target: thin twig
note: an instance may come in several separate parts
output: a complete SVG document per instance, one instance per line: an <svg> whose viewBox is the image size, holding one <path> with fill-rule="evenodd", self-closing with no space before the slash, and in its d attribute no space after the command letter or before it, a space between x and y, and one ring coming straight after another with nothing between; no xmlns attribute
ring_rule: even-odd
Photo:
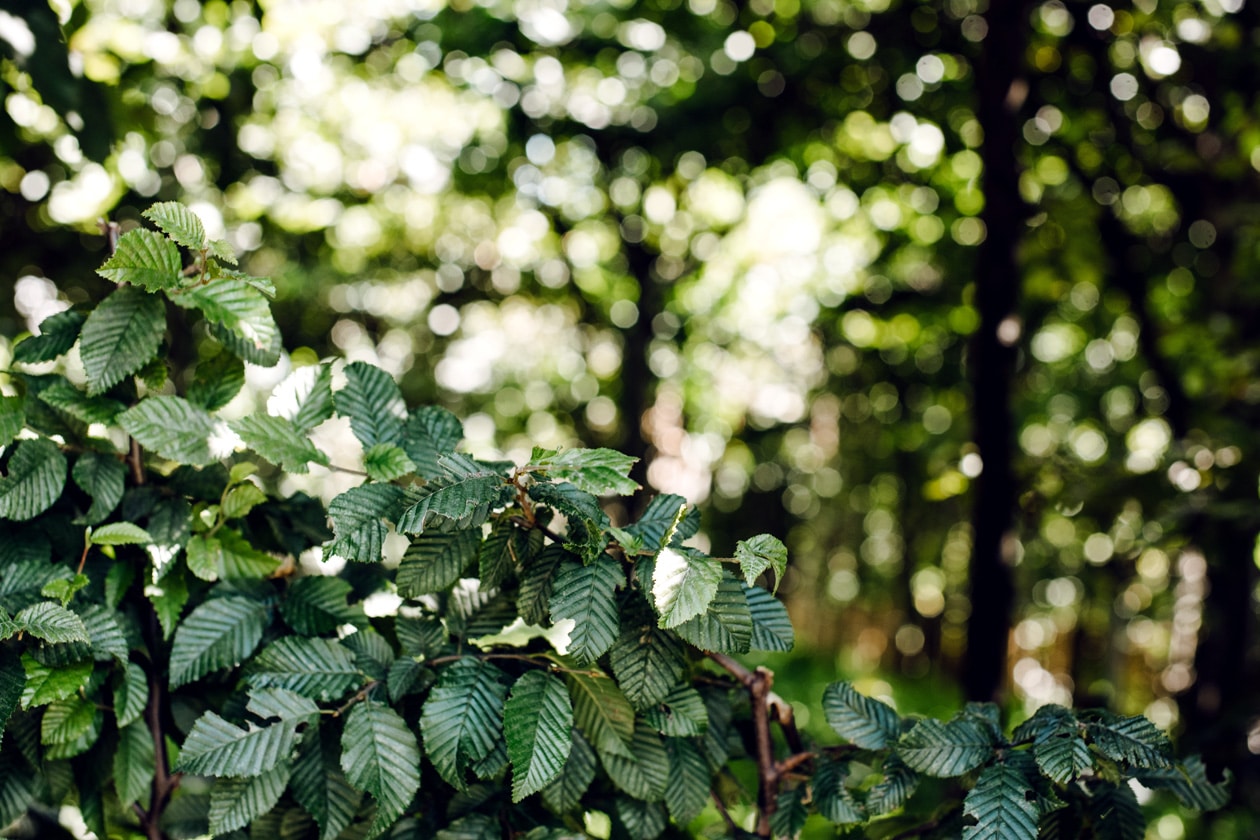
<svg viewBox="0 0 1260 840"><path fill-rule="evenodd" d="M772 691L768 697L768 701L771 720L778 723L786 741L789 749L796 753L801 753L804 749L803 742L796 724L792 706Z"/></svg>
<svg viewBox="0 0 1260 840"><path fill-rule="evenodd" d="M341 717L351 708L358 703L366 700L370 692L382 682L378 680L372 680L341 706L337 709L331 712L331 717Z"/></svg>
<svg viewBox="0 0 1260 840"><path fill-rule="evenodd" d="M708 656L716 663L739 680L749 692L755 744L755 757L758 769L758 814L756 834L761 837L771 837L770 819L776 809L779 774L774 760L769 721L769 699L773 678L772 672L762 666L753 671L725 654L709 651Z"/></svg>
<svg viewBox="0 0 1260 840"><path fill-rule="evenodd" d="M607 678L606 674L598 670L568 668L546 659L545 655L515 654L488 652L470 652L454 655L448 655L426 660L424 664L431 665L447 664L465 658L471 657L483 660L509 660L520 661L540 667L544 667L554 672L575 674L598 678Z"/></svg>
<svg viewBox="0 0 1260 840"><path fill-rule="evenodd" d="M733 836L737 834L739 830L738 827L715 789L711 789L710 793L715 806L727 825L729 833Z"/></svg>

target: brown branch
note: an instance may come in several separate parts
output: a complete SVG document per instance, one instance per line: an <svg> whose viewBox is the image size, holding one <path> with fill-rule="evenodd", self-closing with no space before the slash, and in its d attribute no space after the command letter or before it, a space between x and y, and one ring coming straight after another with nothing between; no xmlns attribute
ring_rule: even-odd
<svg viewBox="0 0 1260 840"><path fill-rule="evenodd" d="M814 753L810 752L798 752L776 763L775 768L776 775L781 778L803 764L807 763L816 757Z"/></svg>
<svg viewBox="0 0 1260 840"><path fill-rule="evenodd" d="M182 779L182 773L171 773L162 718L162 713L165 703L161 676L153 666L148 674L149 694L146 710L146 720L155 748L155 773L151 788L150 807L142 817L142 825L149 840L163 840L164 836L160 826L160 819L171 795Z"/></svg>
<svg viewBox="0 0 1260 840"><path fill-rule="evenodd" d="M804 752L803 742L796 724L792 707L774 692L770 692L768 696L769 711L772 720L778 723L786 741L789 749L796 753Z"/></svg>
<svg viewBox="0 0 1260 840"><path fill-rule="evenodd" d="M329 713L332 717L340 717L345 714L348 710L358 703L366 700L370 692L382 682L378 680L372 680L361 689L341 706L337 709Z"/></svg>
<svg viewBox="0 0 1260 840"><path fill-rule="evenodd" d="M131 437L129 454L127 459L131 468L133 481L137 485L144 485L146 482L146 476L143 464L141 447L135 439Z"/></svg>
<svg viewBox="0 0 1260 840"><path fill-rule="evenodd" d="M770 714L769 703L774 674L768 669L759 666L754 672L725 654L710 651L707 656L738 679L749 692L754 735L755 757L758 769L758 816L755 834L761 837L771 837L770 820L776 808L779 777L779 772L774 760L769 721Z"/></svg>
<svg viewBox="0 0 1260 840"><path fill-rule="evenodd" d="M711 797L715 805L716 809L722 817L728 828L728 833L732 836L737 836L739 832L739 828L735 822L715 789L710 789Z"/></svg>

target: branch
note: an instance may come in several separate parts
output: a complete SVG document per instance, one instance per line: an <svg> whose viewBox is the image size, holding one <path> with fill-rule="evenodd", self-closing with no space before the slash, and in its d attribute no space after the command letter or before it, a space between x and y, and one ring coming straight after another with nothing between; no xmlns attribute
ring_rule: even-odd
<svg viewBox="0 0 1260 840"><path fill-rule="evenodd" d="M771 837L770 819L776 809L779 777L779 770L775 763L769 724L769 701L773 679L773 673L762 666L752 671L727 655L710 651L707 656L734 676L744 685L750 695L755 747L755 758L758 769L758 819L755 833L761 837Z"/></svg>

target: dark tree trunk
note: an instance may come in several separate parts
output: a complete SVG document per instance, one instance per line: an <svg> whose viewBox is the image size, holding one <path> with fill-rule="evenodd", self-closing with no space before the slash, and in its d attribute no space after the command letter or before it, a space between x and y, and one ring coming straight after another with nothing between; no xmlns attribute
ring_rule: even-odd
<svg viewBox="0 0 1260 840"><path fill-rule="evenodd" d="M1027 25L1026 7L1022 0L994 0L986 17L989 27L976 75L979 99L977 115L984 134L983 156L985 208L981 216L987 235L978 248L975 298L981 322L970 348L968 365L973 391L973 432L984 469L977 481L972 520L974 541L970 578L971 612L963 677L965 693L973 700L993 700L1003 687L1014 590L1012 570L1003 551L1012 528L1016 487L1012 464L1014 432L1010 406L1018 327L1015 317L1020 276L1016 251L1026 211L1019 192L1019 174L1016 153L1020 139L1017 112L1028 89L1021 72Z"/></svg>

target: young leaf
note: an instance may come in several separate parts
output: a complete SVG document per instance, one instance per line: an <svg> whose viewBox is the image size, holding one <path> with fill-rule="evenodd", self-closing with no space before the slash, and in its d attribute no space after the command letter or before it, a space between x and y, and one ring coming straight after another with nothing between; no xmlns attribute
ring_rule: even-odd
<svg viewBox="0 0 1260 840"><path fill-rule="evenodd" d="M91 497L92 501L88 511L83 515L83 523L90 525L96 525L112 513L122 499L127 468L117 458L100 453L89 451L80 456L73 467L72 476L77 486Z"/></svg>
<svg viewBox="0 0 1260 840"><path fill-rule="evenodd" d="M512 768L512 800L517 802L551 783L563 769L571 748L570 731L573 725L573 711L567 690L559 679L542 671L530 671L521 676L514 685L504 708L504 732Z"/></svg>
<svg viewBox="0 0 1260 840"><path fill-rule="evenodd" d="M753 630L751 614L743 590L743 584L732 576L726 575L722 580L717 593L705 612L674 628L680 637L701 650L730 653L744 653L750 649Z"/></svg>
<svg viewBox="0 0 1260 840"><path fill-rule="evenodd" d="M666 738L665 743L669 764L668 782L665 792L665 802L670 814L679 826L684 826L696 817L704 809L709 797L711 785L711 775L706 762L693 742L684 738Z"/></svg>
<svg viewBox="0 0 1260 840"><path fill-rule="evenodd" d="M794 629L786 609L774 596L760 587L745 585L743 591L748 603L753 623L753 633L749 649L758 651L787 652L793 648L795 639Z"/></svg>
<svg viewBox="0 0 1260 840"><path fill-rule="evenodd" d="M212 536L205 534L193 536L186 545L186 560L189 571L203 580L256 580L270 576L281 564L280 559L256 549L238 532L230 528L221 528Z"/></svg>
<svg viewBox="0 0 1260 840"><path fill-rule="evenodd" d="M283 722L261 727L240 728L212 712L207 712L195 722L181 748L176 769L183 772L214 776L250 777L259 775L273 770L290 755L296 739L295 725Z"/></svg>
<svg viewBox="0 0 1260 840"><path fill-rule="evenodd" d="M215 429L215 420L205 411L180 397L172 396L158 396L145 399L116 417L119 425L143 447L166 459L193 466L207 465L214 460L209 447L209 439Z"/></svg>
<svg viewBox="0 0 1260 840"><path fill-rule="evenodd" d="M113 767L116 790L121 805L127 806L149 793L155 770L155 746L152 734L144 722L138 720L120 728L118 746L114 756Z"/></svg>
<svg viewBox="0 0 1260 840"><path fill-rule="evenodd" d="M557 813L564 813L575 809L594 778L597 770L596 757L590 746L575 728L570 733L571 745L567 760L560 774L542 792L542 798L547 807Z"/></svg>
<svg viewBox="0 0 1260 840"><path fill-rule="evenodd" d="M751 587L762 573L768 569L772 570L774 577L774 592L776 592L785 571L788 559L786 547L779 539L767 534L761 534L750 539L737 542L735 557L739 562L746 584Z"/></svg>
<svg viewBox="0 0 1260 840"><path fill-rule="evenodd" d="M379 443L367 449L364 453L364 468L370 480L377 481L391 481L415 471L415 466L401 447L392 443Z"/></svg>
<svg viewBox="0 0 1260 840"><path fill-rule="evenodd" d="M634 733L634 710L611 678L604 676L594 676L584 673L573 672L566 675L566 680L573 702L575 724L600 754L619 754L631 759L632 755L628 748Z"/></svg>
<svg viewBox="0 0 1260 840"><path fill-rule="evenodd" d="M387 705L368 701L357 705L350 711L342 739L341 767L351 785L372 795L378 806L372 833L377 834L392 825L407 809L420 786L420 750L414 735L400 715Z"/></svg>
<svg viewBox="0 0 1260 840"><path fill-rule="evenodd" d="M423 707L421 718L421 728L427 754L443 779L460 790L466 787L465 771L474 763L486 757L502 737L504 698L507 693L502 672L491 663L471 657L465 657L445 668Z"/></svg>
<svg viewBox="0 0 1260 840"><path fill-rule="evenodd" d="M234 486L224 495L220 510L223 520L231 520L245 517L258 505L266 502L267 498L264 492L256 485L248 481L244 481Z"/></svg>
<svg viewBox="0 0 1260 840"><path fill-rule="evenodd" d="M46 705L51 702L73 696L85 685L93 670L93 664L91 659L54 667L45 665L27 653L20 658L26 675L21 697L21 706L26 709Z"/></svg>
<svg viewBox="0 0 1260 840"><path fill-rule="evenodd" d="M682 678L685 667L685 654L681 642L673 632L659 629L650 609L641 597L634 596L634 605L622 611L622 632L610 651L610 663L618 684L628 700L637 709L644 709L663 699Z"/></svg>
<svg viewBox="0 0 1260 840"><path fill-rule="evenodd" d="M540 470L556 481L567 481L582 490L597 496L610 495L631 495L639 489L639 485L628 477L629 472L638 459L610 449L570 449L558 454L553 453L536 463Z"/></svg>
<svg viewBox="0 0 1260 840"><path fill-rule="evenodd" d="M30 635L50 643L86 642L90 641L81 618L59 604L48 602L34 604L19 611L13 619L20 629Z"/></svg>
<svg viewBox="0 0 1260 840"><path fill-rule="evenodd" d="M648 709L644 715L644 721L666 736L685 737L702 735L708 729L708 716L706 707L700 694L691 685L679 685L659 703Z"/></svg>
<svg viewBox="0 0 1260 840"><path fill-rule="evenodd" d="M220 352L210 358L202 361L197 365L194 378L185 395L189 402L207 411L216 411L231 402L245 385L245 370L243 362L236 356L227 352Z"/></svg>
<svg viewBox="0 0 1260 840"><path fill-rule="evenodd" d="M80 335L80 356L86 373L89 396L95 396L108 390L127 376L137 372L156 356L166 327L165 309L161 299L135 286L124 286L117 289L98 305L87 317Z"/></svg>
<svg viewBox="0 0 1260 840"><path fill-rule="evenodd" d="M903 761L911 768L930 776L941 777L956 777L974 769L993 757L995 743L992 731L981 722L968 718L958 718L946 724L934 719L923 719L901 738L897 746Z"/></svg>
<svg viewBox="0 0 1260 840"><path fill-rule="evenodd" d="M156 203L141 214L156 225L178 244L197 252L206 247L207 235L203 224L198 216L183 204L169 201ZM119 244L120 251L122 243L135 230L121 237ZM179 269L178 254L176 250L176 273ZM170 250L175 251L174 245Z"/></svg>
<svg viewBox="0 0 1260 840"><path fill-rule="evenodd" d="M144 529L130 522L114 522L99 527L92 530L89 542L94 545L136 545L152 543L153 539Z"/></svg>
<svg viewBox="0 0 1260 840"><path fill-rule="evenodd" d="M664 799L669 777L669 761L660 736L646 725L637 725L629 745L630 758L620 752L599 752L600 759L609 777L618 788L633 797L644 801L655 802Z"/></svg>
<svg viewBox="0 0 1260 840"><path fill-rule="evenodd" d="M211 790L209 816L209 829L212 834L221 835L243 828L275 807L289 782L291 771L288 761L282 761L272 770L255 777L241 778L218 778Z"/></svg>
<svg viewBox="0 0 1260 840"><path fill-rule="evenodd" d="M334 400L337 413L350 419L352 431L366 449L380 443L395 443L402 439L405 408L398 385L387 372L365 362L355 362L345 367L346 386L335 394Z"/></svg>
<svg viewBox="0 0 1260 840"><path fill-rule="evenodd" d="M417 409L409 416L404 427L402 445L409 459L416 464L418 474L427 479L437 478L443 471L439 465L439 458L454 452L463 438L463 428L459 420L448 410L434 406L425 406Z"/></svg>
<svg viewBox="0 0 1260 840"><path fill-rule="evenodd" d="M184 308L197 308L208 319L256 350L267 350L279 338L279 330L271 314L269 303L263 294L246 281L237 277L225 276L202 285L190 287L169 295L171 301Z"/></svg>
<svg viewBox="0 0 1260 840"><path fill-rule="evenodd" d="M331 388L332 372L330 365L322 364L297 368L274 390L267 403L267 410L269 414L289 420L300 432L305 433L332 417L334 408L333 396Z"/></svg>
<svg viewBox="0 0 1260 840"><path fill-rule="evenodd" d="M284 635L264 648L247 667L244 681L253 688L281 688L323 702L339 699L350 688L360 683L362 676L351 651L335 640Z"/></svg>
<svg viewBox="0 0 1260 840"><path fill-rule="evenodd" d="M974 787L964 799L964 813L976 818L979 824L964 828L963 837L967 840L1037 840L1038 809L1026 796L1030 787L1024 775L1012 767L999 763L985 768Z"/></svg>
<svg viewBox="0 0 1260 840"><path fill-rule="evenodd" d="M553 623L568 619L576 622L569 635L569 653L581 664L592 662L609 649L616 639L619 631L616 589L625 585L625 577L618 562L605 555L588 565L566 564L561 567L556 577L550 604L550 615Z"/></svg>
<svg viewBox="0 0 1260 840"><path fill-rule="evenodd" d="M303 474L307 472L309 463L316 463L325 466L329 463L328 457L313 444L294 424L281 418L255 412L229 423L229 427L254 451L263 458L288 472Z"/></svg>
<svg viewBox="0 0 1260 840"><path fill-rule="evenodd" d="M16 345L13 349L13 362L33 364L53 360L70 350L79 337L80 330L87 317L84 313L74 310L65 310L45 318L39 325L39 334L27 338Z"/></svg>
<svg viewBox="0 0 1260 840"><path fill-rule="evenodd" d="M1166 735L1158 730L1151 721L1142 716L1121 717L1105 711L1096 715L1096 720L1088 722L1086 728L1090 739L1108 758L1132 766L1146 769L1170 767L1171 745Z"/></svg>
<svg viewBox="0 0 1260 840"><path fill-rule="evenodd" d="M653 603L660 616L660 628L673 628L704 613L716 595L723 578L721 566L718 561L699 552L666 547L657 555L652 583Z"/></svg>
<svg viewBox="0 0 1260 840"><path fill-rule="evenodd" d="M362 795L349 784L339 766L340 747L328 725L315 729L308 729L301 742L290 780L293 797L315 820L319 827L319 840L334 840L350 824L359 808Z"/></svg>
<svg viewBox="0 0 1260 840"><path fill-rule="evenodd" d="M45 438L22 440L13 447L13 453L7 464L7 475L0 477L0 519L23 521L31 519L48 509L60 496L64 486L68 467L66 459L56 444Z"/></svg>
<svg viewBox="0 0 1260 840"><path fill-rule="evenodd" d="M481 542L480 529L439 533L425 533L414 539L407 549L398 567L396 581L399 592L403 597L411 598L448 589L459 579L463 571L476 559Z"/></svg>
<svg viewBox="0 0 1260 840"><path fill-rule="evenodd" d="M170 687L174 689L221 668L237 665L246 659L260 642L267 623L267 608L265 604L246 598L232 596L209 600L197 607L179 625L175 633L170 655Z"/></svg>
<svg viewBox="0 0 1260 840"><path fill-rule="evenodd" d="M116 250L96 272L101 276L120 285L129 284L153 291L176 288L182 284L180 255L176 246L160 233L137 227L125 233L118 240Z"/></svg>
<svg viewBox="0 0 1260 840"><path fill-rule="evenodd" d="M848 682L836 682L827 687L823 696L823 710L828 723L837 734L859 747L865 749L883 749L896 740L900 732L900 721L895 711L884 703L861 694Z"/></svg>

